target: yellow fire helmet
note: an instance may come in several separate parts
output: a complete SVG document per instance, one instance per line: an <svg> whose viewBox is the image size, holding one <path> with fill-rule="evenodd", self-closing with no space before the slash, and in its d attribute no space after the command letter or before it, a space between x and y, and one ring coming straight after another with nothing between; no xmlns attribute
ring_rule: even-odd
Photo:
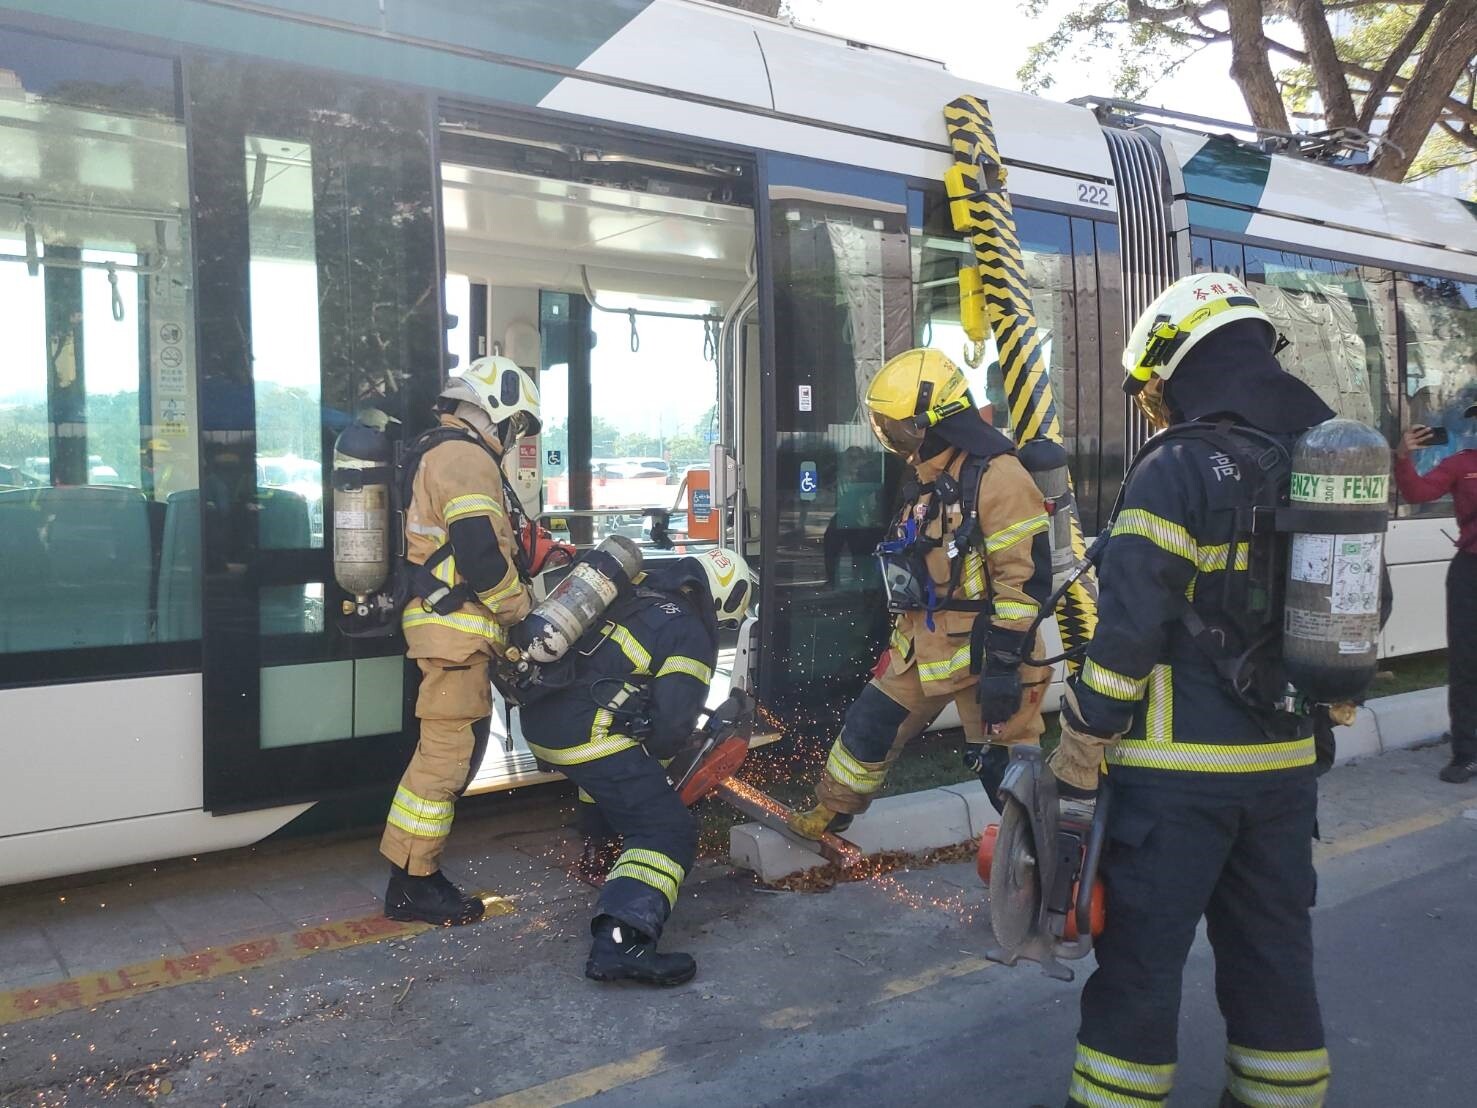
<svg viewBox="0 0 1477 1108"><path fill-rule="evenodd" d="M470 404L484 413L494 433L487 435L487 428L478 428L486 437L497 440L506 452L518 437L537 435L541 429L540 400L538 387L527 373L508 358L497 356L477 358L459 374L452 376L440 394L441 398Z"/></svg>
<svg viewBox="0 0 1477 1108"><path fill-rule="evenodd" d="M707 578L719 626L733 628L740 626L747 614L754 592L754 579L747 562L742 555L732 549L714 548L695 557Z"/></svg>
<svg viewBox="0 0 1477 1108"><path fill-rule="evenodd" d="M1136 323L1122 354L1122 363L1126 372L1124 391L1132 396L1149 421L1159 430L1169 425L1170 415L1163 397L1163 387L1190 349L1211 334L1230 323L1243 319L1258 319L1265 327L1268 349L1275 350L1278 340L1277 330L1240 278L1223 272L1193 274L1171 284L1147 308Z"/></svg>
<svg viewBox="0 0 1477 1108"><path fill-rule="evenodd" d="M923 442L927 429L947 418L973 408L967 380L958 366L939 350L918 347L893 357L872 378L865 399L871 430L885 449L909 459L913 458Z"/></svg>

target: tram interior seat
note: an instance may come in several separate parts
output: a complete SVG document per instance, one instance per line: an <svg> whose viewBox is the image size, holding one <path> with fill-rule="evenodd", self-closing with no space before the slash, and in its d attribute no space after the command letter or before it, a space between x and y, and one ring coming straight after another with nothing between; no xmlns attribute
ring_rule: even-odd
<svg viewBox="0 0 1477 1108"><path fill-rule="evenodd" d="M158 596L158 637L162 642L195 639L201 637L202 567L200 496L198 489L172 493L167 501L159 569ZM308 505L304 496L284 490L259 488L257 521L259 549L292 550L309 548L311 531ZM309 631L307 586L289 585L263 587L260 598L260 629L262 634L291 634Z"/></svg>
<svg viewBox="0 0 1477 1108"><path fill-rule="evenodd" d="M0 535L4 544L5 650L24 651L135 644L148 641L151 620L152 546L145 498L139 490L114 486L77 486L18 490L0 494Z"/></svg>

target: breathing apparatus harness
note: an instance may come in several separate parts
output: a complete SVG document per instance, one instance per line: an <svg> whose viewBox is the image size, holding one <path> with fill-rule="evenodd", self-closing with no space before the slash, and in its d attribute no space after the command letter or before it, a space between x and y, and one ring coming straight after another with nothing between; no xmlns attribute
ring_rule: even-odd
<svg viewBox="0 0 1477 1108"><path fill-rule="evenodd" d="M933 614L939 611L985 612L991 608L987 564L984 599L956 597L962 578L965 558L972 548L984 547L978 520L978 489L992 457L967 454L958 480L945 470L929 483L910 481L904 486L899 535L879 544L875 552L881 567L890 612L924 611L927 629L934 630ZM946 546L950 572L942 596L926 564L927 553ZM926 535L928 524L943 517L947 508L958 505L963 516L958 527L948 536L933 537ZM923 496L930 496L926 506L922 504Z"/></svg>
<svg viewBox="0 0 1477 1108"><path fill-rule="evenodd" d="M1252 481L1252 505L1234 508L1234 525L1227 548L1227 563L1220 579L1213 621L1207 621L1188 596L1177 596L1177 615L1181 626L1211 663L1224 684L1251 713L1271 739L1275 719L1311 715L1316 705L1303 695L1291 693L1281 656L1286 582L1284 572L1291 533L1328 532L1327 522L1305 509L1289 506L1293 458L1287 445L1274 436L1243 424L1222 420L1214 423L1197 421L1172 425L1145 442L1128 468L1108 522L1088 550L1043 607L1028 635L1052 612L1075 580L1102 562L1130 482L1137 469L1153 452L1172 441L1196 440L1208 444L1229 458L1244 480ZM1026 660L1032 665L1049 665L1083 656L1088 643L1049 658ZM1370 530L1382 529L1383 510L1376 510L1367 521ZM1247 548L1246 570L1238 571L1240 549Z"/></svg>
<svg viewBox="0 0 1477 1108"><path fill-rule="evenodd" d="M443 616L453 614L464 605L477 599L475 591L467 581L450 586L435 576L434 570L454 554L450 535L423 564L412 563L407 556L406 524L416 475L423 459L432 449L447 442L466 441L478 446L494 463L501 479L505 505L516 537L524 536L527 522L518 497L502 467L500 458L482 438L470 429L442 424L424 431L406 447L396 466L396 510L398 541L396 550L393 594L397 611L417 599L427 611ZM525 553L520 543L515 541L514 565L520 580L526 585L530 581Z"/></svg>

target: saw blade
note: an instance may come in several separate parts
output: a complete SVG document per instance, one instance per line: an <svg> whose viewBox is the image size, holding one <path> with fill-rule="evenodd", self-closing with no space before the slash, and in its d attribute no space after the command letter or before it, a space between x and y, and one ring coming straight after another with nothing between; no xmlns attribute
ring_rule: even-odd
<svg viewBox="0 0 1477 1108"><path fill-rule="evenodd" d="M1025 943L1035 926L1039 915L1041 894L1040 871L1028 813L1018 800L1007 799L995 845L989 889L990 919L996 941L1008 952L1018 951Z"/></svg>

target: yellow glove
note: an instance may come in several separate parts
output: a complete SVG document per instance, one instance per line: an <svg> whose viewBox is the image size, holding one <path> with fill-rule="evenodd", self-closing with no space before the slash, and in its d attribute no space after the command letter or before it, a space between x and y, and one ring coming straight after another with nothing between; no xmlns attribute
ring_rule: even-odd
<svg viewBox="0 0 1477 1108"><path fill-rule="evenodd" d="M1083 730L1079 725L1081 716L1073 686L1069 681L1065 688L1060 715L1061 736L1060 743L1047 759L1047 764L1058 779L1077 789L1092 792L1097 791L1104 750L1118 740L1119 735L1100 736Z"/></svg>

